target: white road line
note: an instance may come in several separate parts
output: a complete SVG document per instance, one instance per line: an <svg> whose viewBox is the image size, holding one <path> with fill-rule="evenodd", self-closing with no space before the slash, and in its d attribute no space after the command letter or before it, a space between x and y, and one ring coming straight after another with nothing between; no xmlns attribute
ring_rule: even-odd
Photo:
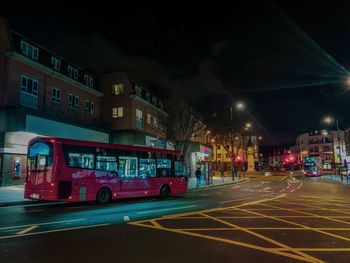
<svg viewBox="0 0 350 263"><path fill-rule="evenodd" d="M35 224L35 225L39 226L42 225L46 225L60 223L67 223L69 222L82 221L87 219L72 219L74 220L70 220L58 221L50 222ZM24 227L28 227L33 225L34 224L32 224L27 225L21 225L17 226L5 227L0 228L0 230L7 229L17 228Z"/></svg>
<svg viewBox="0 0 350 263"><path fill-rule="evenodd" d="M251 198L249 197L240 199L228 200L219 202L219 204L229 203L230 202L241 201L246 200Z"/></svg>
<svg viewBox="0 0 350 263"><path fill-rule="evenodd" d="M267 187L262 190L263 191L265 191L270 189L272 187Z"/></svg>
<svg viewBox="0 0 350 263"><path fill-rule="evenodd" d="M177 210L187 208L196 207L196 205L192 205L188 206L179 207L164 209L155 210L147 211L139 212L136 214L144 214L157 212L168 211L173 210Z"/></svg>
<svg viewBox="0 0 350 263"><path fill-rule="evenodd" d="M91 225L87 226L75 227L70 228L60 229L45 231L30 233L28 233L20 235L2 236L0 236L0 240L3 239L7 239L11 238L27 236L32 235L44 234L47 233L60 232L73 230L80 229L90 228L104 226L110 225L109 223L105 223L103 224Z"/></svg>
<svg viewBox="0 0 350 263"><path fill-rule="evenodd" d="M285 179L289 176L285 176L281 179L279 180L281 181L285 180Z"/></svg>
<svg viewBox="0 0 350 263"><path fill-rule="evenodd" d="M129 216L124 216L124 221L130 221L130 220Z"/></svg>
<svg viewBox="0 0 350 263"><path fill-rule="evenodd" d="M16 233L16 235L22 235L27 233L28 232L29 232L34 229L38 227L37 225L33 225L29 227Z"/></svg>
<svg viewBox="0 0 350 263"><path fill-rule="evenodd" d="M232 189L239 188L242 186L238 185L233 187L232 188Z"/></svg>

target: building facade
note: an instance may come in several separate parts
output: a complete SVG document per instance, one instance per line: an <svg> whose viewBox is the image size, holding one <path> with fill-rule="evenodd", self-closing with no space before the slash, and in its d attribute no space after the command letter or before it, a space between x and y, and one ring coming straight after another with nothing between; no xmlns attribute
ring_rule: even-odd
<svg viewBox="0 0 350 263"><path fill-rule="evenodd" d="M0 185L23 184L25 175L27 146L30 139L38 135L43 135L85 140L89 140L105 142L109 142L109 135L108 131L92 128L101 126L100 114L102 94L98 89L96 79L94 75L42 46L23 36L9 29L6 20L0 18L0 142Z"/></svg>
<svg viewBox="0 0 350 263"><path fill-rule="evenodd" d="M302 134L297 137L296 144L295 148L299 163L302 163L305 157L312 156L317 157L321 157L323 164L323 169L331 169L334 165L342 164L349 161L349 157L346 153L345 135L344 131L333 131L323 130L317 131L318 130L311 132Z"/></svg>
<svg viewBox="0 0 350 263"><path fill-rule="evenodd" d="M168 114L165 112L162 101L152 93L140 85L132 81L125 72L106 73L99 75L99 85L104 96L102 107L102 119L106 128L111 131L111 143L134 145L143 145L167 149L173 149L166 139L166 123Z"/></svg>

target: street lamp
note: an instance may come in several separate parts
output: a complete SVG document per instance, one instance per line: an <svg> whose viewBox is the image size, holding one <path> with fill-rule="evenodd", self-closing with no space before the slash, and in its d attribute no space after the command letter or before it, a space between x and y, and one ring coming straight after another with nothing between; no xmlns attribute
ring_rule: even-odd
<svg viewBox="0 0 350 263"><path fill-rule="evenodd" d="M241 102L237 102L235 105L236 109L240 111L243 110L244 110L245 106L245 104L244 103L240 101Z"/></svg>
<svg viewBox="0 0 350 263"><path fill-rule="evenodd" d="M326 116L325 118L324 116L323 122L329 125L330 125L335 122L336 123L337 135L338 152L338 156L340 163L342 162L341 158L341 154L340 147L341 149L340 138L340 134L338 122L338 119L334 119L334 118L330 116ZM335 164L336 150L335 152L334 150L334 166ZM333 143L334 145L334 142Z"/></svg>

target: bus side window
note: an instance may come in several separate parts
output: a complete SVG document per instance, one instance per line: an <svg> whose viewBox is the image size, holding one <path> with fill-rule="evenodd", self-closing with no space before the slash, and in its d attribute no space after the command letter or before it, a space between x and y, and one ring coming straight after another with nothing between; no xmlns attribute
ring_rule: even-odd
<svg viewBox="0 0 350 263"><path fill-rule="evenodd" d="M119 178L120 177L129 178L133 178L138 177L139 172L138 169L138 158L136 157L123 156L119 156L118 169Z"/></svg>
<svg viewBox="0 0 350 263"><path fill-rule="evenodd" d="M167 177L171 176L171 163L172 163L170 159L166 159L166 155L159 155L161 156L157 156L157 176L160 177Z"/></svg>

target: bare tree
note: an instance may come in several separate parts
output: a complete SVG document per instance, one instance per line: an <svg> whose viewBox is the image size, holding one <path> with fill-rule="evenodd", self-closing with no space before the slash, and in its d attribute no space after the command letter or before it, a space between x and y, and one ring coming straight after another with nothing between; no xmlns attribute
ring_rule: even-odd
<svg viewBox="0 0 350 263"><path fill-rule="evenodd" d="M179 100L178 103L171 105L168 111L168 120L167 131L168 137L173 143L173 147L184 155L186 154L188 148L192 138L198 132L206 127L199 113L183 100Z"/></svg>

